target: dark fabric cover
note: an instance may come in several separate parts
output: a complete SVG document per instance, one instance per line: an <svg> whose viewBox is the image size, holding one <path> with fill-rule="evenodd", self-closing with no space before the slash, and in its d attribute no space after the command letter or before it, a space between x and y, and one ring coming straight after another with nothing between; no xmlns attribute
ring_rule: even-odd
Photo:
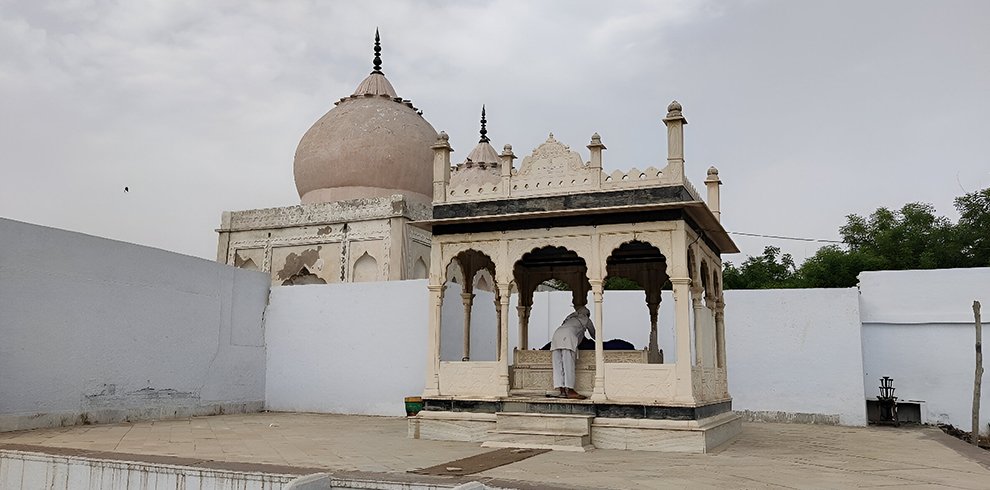
<svg viewBox="0 0 990 490"><path fill-rule="evenodd" d="M604 350L636 350L633 344L627 341L620 339L613 339L604 342L603 345ZM595 341L587 338L584 338L579 345L579 350L595 350ZM539 350L550 350L550 343L548 342Z"/></svg>

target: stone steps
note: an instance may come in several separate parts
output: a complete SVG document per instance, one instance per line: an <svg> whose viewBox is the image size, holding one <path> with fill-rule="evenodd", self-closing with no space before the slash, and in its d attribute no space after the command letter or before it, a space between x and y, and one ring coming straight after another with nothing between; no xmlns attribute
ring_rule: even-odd
<svg viewBox="0 0 990 490"><path fill-rule="evenodd" d="M497 412L496 417L496 428L488 434L482 447L510 447L575 451L585 451L591 449L591 421L595 417L584 415L548 414L506 412Z"/></svg>

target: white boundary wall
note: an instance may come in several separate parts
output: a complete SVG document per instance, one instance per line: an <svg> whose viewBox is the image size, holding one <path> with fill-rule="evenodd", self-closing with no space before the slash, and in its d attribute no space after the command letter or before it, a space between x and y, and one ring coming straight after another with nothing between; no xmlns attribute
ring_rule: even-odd
<svg viewBox="0 0 990 490"><path fill-rule="evenodd" d="M103 422L262 409L264 397L264 352L263 315L270 283L266 275L157 249L4 219L0 219L0 431L93 422Z"/></svg>
<svg viewBox="0 0 990 490"><path fill-rule="evenodd" d="M874 398L878 395L879 377L886 376L894 378L895 395L902 400L921 402L923 422L931 423L950 423L968 432L971 426L975 357L975 333L972 303L978 299L983 306L984 332L984 368L990 373L990 356L986 355L990 337L990 268L865 272L860 275L862 332L864 356L865 397ZM980 431L987 433L990 422L990 384L985 373L981 401Z"/></svg>
<svg viewBox="0 0 990 490"><path fill-rule="evenodd" d="M729 384L734 410L743 412L751 419L773 421L793 420L848 425L866 425L866 417L862 376L863 370L857 289L836 289L726 291L726 346L729 370ZM644 293L640 291L606 291L604 303L605 340L619 338L629 341L638 349L646 348L649 336L649 319ZM562 319L572 310L570 292L536 293L530 325L530 347L538 348L546 343ZM668 363L675 362L673 296L666 290L662 296L659 320L659 342Z"/></svg>
<svg viewBox="0 0 990 490"><path fill-rule="evenodd" d="M273 289L267 314L268 276L165 251L0 218L0 431L59 425L262 409L390 415L403 414L402 397L421 393L425 377L427 296L426 280L284 287ZM868 272L861 275L860 289L726 291L726 326L729 381L735 409L753 418L864 425L865 399L875 397L879 376L892 376L900 399L921 402L925 422L947 422L969 430L974 366L972 300L979 300L990 308L990 268L949 270ZM622 338L644 349L650 328L642 291L608 291L604 297L605 339ZM536 292L530 323L530 348L540 348L571 309L570 292ZM473 310L472 360L495 359L494 295L478 291ZM463 348L463 309L457 285L450 285L444 305L441 349L445 359L459 359ZM672 296L664 292L660 315L660 342L668 362L674 362ZM510 304L510 349L518 345L515 303ZM982 398L984 432L990 422L990 389Z"/></svg>
<svg viewBox="0 0 990 490"><path fill-rule="evenodd" d="M420 395L425 385L428 292L426 280L399 281L277 287L272 289L270 304L266 314L266 341L268 352L266 388L266 409L278 411L324 412L381 415L404 415L403 397Z"/></svg>
<svg viewBox="0 0 990 490"><path fill-rule="evenodd" d="M425 380L428 293L425 280L392 282L274 287L266 317L268 356L266 407L271 410L403 415L402 397L421 394ZM842 290L767 291L727 292L727 345L731 394L735 397L734 408L781 421L800 414L799 420L860 425L866 424L856 289ZM633 343L635 348L645 348L649 333L649 317L642 291L609 291L604 298L605 339L621 338ZM530 324L530 347L539 348L548 341L553 331L572 309L570 292L536 292ZM458 287L450 285L444 300L441 350L451 359L460 358L463 347L463 308ZM492 358L494 351L494 306L490 298L480 292L471 314L481 324L472 337L472 359ZM668 362L673 362L673 298L665 291L660 316L660 341ZM517 316L514 302L510 307L510 349L517 345Z"/></svg>
<svg viewBox="0 0 990 490"><path fill-rule="evenodd" d="M863 395L863 361L860 337L858 290L849 289L740 290L725 291L726 311L726 343L730 393L733 397L733 410L745 412L752 419L772 421L796 421L860 426L866 424L866 410Z"/></svg>

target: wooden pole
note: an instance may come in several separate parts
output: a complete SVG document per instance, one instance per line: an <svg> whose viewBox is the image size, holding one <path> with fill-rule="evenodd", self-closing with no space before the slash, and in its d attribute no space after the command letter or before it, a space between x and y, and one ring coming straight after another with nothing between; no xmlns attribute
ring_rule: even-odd
<svg viewBox="0 0 990 490"><path fill-rule="evenodd" d="M979 301L973 301L973 308L975 320L976 341L975 345L976 357L976 363L974 389L971 442L975 445L979 446L979 420L982 376L984 371L982 360L982 329L980 311L981 305Z"/></svg>

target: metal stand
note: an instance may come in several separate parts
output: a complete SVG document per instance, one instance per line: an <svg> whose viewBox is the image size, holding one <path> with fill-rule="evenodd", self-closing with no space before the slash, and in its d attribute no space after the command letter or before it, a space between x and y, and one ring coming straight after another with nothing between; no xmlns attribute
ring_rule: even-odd
<svg viewBox="0 0 990 490"><path fill-rule="evenodd" d="M880 394L877 398L879 411L879 420L875 423L883 425L888 425L899 426L899 422L897 410L897 397L893 395L895 389L892 385L893 379L885 376L881 379Z"/></svg>

